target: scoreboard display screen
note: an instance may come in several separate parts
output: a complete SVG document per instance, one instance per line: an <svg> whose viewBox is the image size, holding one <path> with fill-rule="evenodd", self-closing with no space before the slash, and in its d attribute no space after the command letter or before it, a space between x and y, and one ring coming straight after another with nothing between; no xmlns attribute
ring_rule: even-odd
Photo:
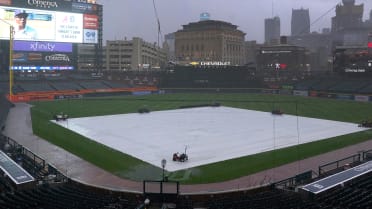
<svg viewBox="0 0 372 209"><path fill-rule="evenodd" d="M10 40L10 26L14 26L14 40L41 41L56 42L79 43L98 43L98 16L93 14L88 14L54 11L44 10L28 9L13 7L0 6L0 17L3 21L0 24L0 39L6 40Z"/></svg>

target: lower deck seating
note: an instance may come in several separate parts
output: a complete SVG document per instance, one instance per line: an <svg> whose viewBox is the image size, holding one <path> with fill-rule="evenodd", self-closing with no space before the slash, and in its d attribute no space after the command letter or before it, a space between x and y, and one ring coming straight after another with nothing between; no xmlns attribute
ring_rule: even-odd
<svg viewBox="0 0 372 209"><path fill-rule="evenodd" d="M59 183L61 184L46 185L36 186L38 187L28 190L22 190L11 193L3 193L0 197L0 208L24 208L31 209L35 208L52 209L67 209L71 208L84 209L96 209L105 208L116 205L123 209L131 209L136 207L137 203L136 201L131 202L121 196L109 194L109 193L93 191L72 183Z"/></svg>

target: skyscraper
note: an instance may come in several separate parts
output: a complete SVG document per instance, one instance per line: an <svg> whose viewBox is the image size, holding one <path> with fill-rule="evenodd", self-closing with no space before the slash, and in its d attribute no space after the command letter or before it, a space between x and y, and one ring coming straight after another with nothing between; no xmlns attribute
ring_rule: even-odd
<svg viewBox="0 0 372 209"><path fill-rule="evenodd" d="M170 33L165 35L165 41L163 45L163 47L165 50L167 54L167 57L168 61L174 61L175 59L175 33Z"/></svg>
<svg viewBox="0 0 372 209"><path fill-rule="evenodd" d="M370 27L367 22L363 22L364 3L359 5L355 4L355 0L342 0L342 4L337 5L335 10L336 14L332 19L333 49L337 46L346 46L365 45L368 39L368 35L370 31Z"/></svg>
<svg viewBox="0 0 372 209"><path fill-rule="evenodd" d="M357 5L355 5L355 0L343 0L343 5L337 5L336 10L336 14L337 15L332 18L332 32L343 31L341 30L359 28L362 26L363 22L362 18L363 16L364 6L363 4Z"/></svg>
<svg viewBox="0 0 372 209"><path fill-rule="evenodd" d="M304 9L300 8L302 9L292 9L291 26L291 36L299 36L303 35L311 33L310 32L310 18L309 11L308 9Z"/></svg>
<svg viewBox="0 0 372 209"><path fill-rule="evenodd" d="M271 18L269 18L265 19L265 42L266 44L279 43L280 37L280 18L276 16L277 17Z"/></svg>

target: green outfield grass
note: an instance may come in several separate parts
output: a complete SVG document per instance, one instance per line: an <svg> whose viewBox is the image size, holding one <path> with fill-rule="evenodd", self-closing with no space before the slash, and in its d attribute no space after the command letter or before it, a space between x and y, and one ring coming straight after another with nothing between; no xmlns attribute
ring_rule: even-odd
<svg viewBox="0 0 372 209"><path fill-rule="evenodd" d="M121 177L139 181L146 179L156 180L161 179L162 173L161 169L95 142L50 122L54 114L61 112L67 113L71 117L81 117L138 112L138 108L146 107L152 111L174 109L184 105L193 105L218 102L225 106L264 111L270 111L274 109L281 109L287 114L340 121L358 123L363 120L372 118L372 105L368 103L315 98L286 96L280 95L234 94L173 94L138 96L133 96L56 101L50 102L34 102L31 110L33 129L35 134L112 173ZM177 180L187 184L218 182L240 177L280 165L309 157L368 140L372 138L372 132L370 130L296 146L220 162L188 169L167 174L171 180Z"/></svg>

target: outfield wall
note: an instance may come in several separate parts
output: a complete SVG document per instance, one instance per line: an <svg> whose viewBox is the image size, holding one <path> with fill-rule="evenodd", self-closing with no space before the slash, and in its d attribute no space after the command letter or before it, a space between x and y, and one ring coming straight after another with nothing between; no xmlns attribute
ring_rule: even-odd
<svg viewBox="0 0 372 209"><path fill-rule="evenodd" d="M302 90L280 89L266 89L244 88L167 88L159 90L164 93L244 93L267 94L290 95L297 96L310 97L329 98L333 99L346 100L362 102L372 102L372 95L351 94L339 93L333 93L322 91L312 91Z"/></svg>
<svg viewBox="0 0 372 209"><path fill-rule="evenodd" d="M13 102L21 102L38 101L43 100L48 101L66 99L77 99L85 97L119 96L128 95L146 95L151 94L174 93L243 93L266 94L271 94L288 95L310 97L329 98L343 100L349 100L361 102L372 102L372 95L351 94L339 93L333 93L322 91L293 90L288 88L284 89L274 89L252 88L169 88L159 89L154 86L150 86L146 87L126 88L98 89L84 89L77 91L72 90L60 91L29 92L15 94L11 97L7 95L8 99Z"/></svg>
<svg viewBox="0 0 372 209"><path fill-rule="evenodd" d="M126 88L101 89L84 89L77 91L72 90L60 91L54 91L32 92L27 92L15 94L11 96L8 93L7 97L10 101L15 102L19 102L42 101L49 101L65 99L77 99L85 97L94 96L111 96L127 94L150 94L158 91L157 87L150 86L146 87Z"/></svg>

